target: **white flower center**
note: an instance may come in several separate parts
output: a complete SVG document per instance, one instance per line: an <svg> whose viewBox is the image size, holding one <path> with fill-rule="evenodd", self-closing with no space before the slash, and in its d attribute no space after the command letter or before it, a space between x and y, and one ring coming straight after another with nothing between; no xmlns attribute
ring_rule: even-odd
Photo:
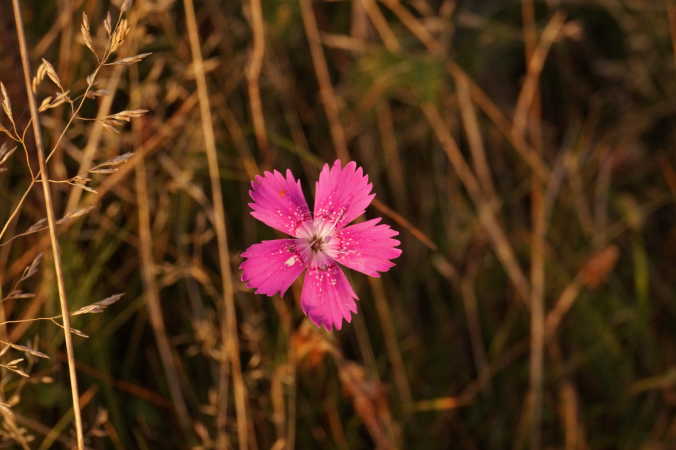
<svg viewBox="0 0 676 450"><path fill-rule="evenodd" d="M326 222L320 218L312 221L306 221L298 227L295 233L297 237L296 241L297 247L300 252L302 258L306 263L313 267L325 265L330 262L333 251L333 244L332 240L336 225Z"/></svg>

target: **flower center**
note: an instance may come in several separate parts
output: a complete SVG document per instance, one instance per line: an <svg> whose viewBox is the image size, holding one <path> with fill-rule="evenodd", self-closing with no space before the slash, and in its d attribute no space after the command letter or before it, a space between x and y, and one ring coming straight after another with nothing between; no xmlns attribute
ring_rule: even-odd
<svg viewBox="0 0 676 450"><path fill-rule="evenodd" d="M310 248L314 253L322 251L325 239L319 236L313 236L311 240L310 241Z"/></svg>
<svg viewBox="0 0 676 450"><path fill-rule="evenodd" d="M308 221L299 226L295 233L297 238L297 248L301 251L302 259L312 266L319 266L327 263L330 259L332 235L334 231L334 227L321 220L316 220L312 221Z"/></svg>

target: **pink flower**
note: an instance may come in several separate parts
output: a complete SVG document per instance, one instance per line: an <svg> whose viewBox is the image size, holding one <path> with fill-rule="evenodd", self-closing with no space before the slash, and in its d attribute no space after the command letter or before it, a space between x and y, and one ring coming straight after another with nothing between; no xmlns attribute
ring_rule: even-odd
<svg viewBox="0 0 676 450"><path fill-rule="evenodd" d="M349 225L351 221L362 215L375 196L371 191L372 187L362 169L353 161L342 167L338 159L331 168L325 163L316 186L314 214L311 214L298 180L287 169L285 178L279 171L266 172L251 182L252 216L271 227L287 234L292 238L264 241L250 246L242 255L245 259L240 266L243 282L257 293L272 296L278 293L282 296L295 280L305 271L305 276L301 297L301 309L314 323L327 329L341 329L343 319L350 323L352 313L356 313L356 295L339 264L373 277L379 277L379 272L385 272L395 265L390 260L400 256L399 241L392 238L399 234L387 225L379 224L380 218Z"/></svg>

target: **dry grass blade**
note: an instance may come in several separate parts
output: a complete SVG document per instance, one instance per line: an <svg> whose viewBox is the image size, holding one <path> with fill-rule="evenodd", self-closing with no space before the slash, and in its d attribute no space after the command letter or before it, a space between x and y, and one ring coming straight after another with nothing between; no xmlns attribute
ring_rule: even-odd
<svg viewBox="0 0 676 450"><path fill-rule="evenodd" d="M21 299L31 298L35 297L35 294L31 293L27 293L20 290L13 290L7 296L2 299L2 302Z"/></svg>
<svg viewBox="0 0 676 450"><path fill-rule="evenodd" d="M12 124L14 125L14 120L12 111L11 104L5 85L0 81L0 92L2 96L2 108L5 114Z"/></svg>
<svg viewBox="0 0 676 450"><path fill-rule="evenodd" d="M149 53L143 53L132 56L119 59L107 64L108 65L131 65L137 63L141 61L153 53L147 52Z"/></svg>
<svg viewBox="0 0 676 450"><path fill-rule="evenodd" d="M14 135L1 123L0 124L0 133L4 133L5 134L9 137L13 139L14 139Z"/></svg>
<svg viewBox="0 0 676 450"><path fill-rule="evenodd" d="M34 233L40 231L44 230L48 227L46 227L47 219L45 218L41 218L30 226L22 235L26 235Z"/></svg>
<svg viewBox="0 0 676 450"><path fill-rule="evenodd" d="M125 294L123 293L118 293L97 302L84 306L72 313L73 317L74 316L85 314L96 314L101 313L107 309L111 305L119 301Z"/></svg>
<svg viewBox="0 0 676 450"><path fill-rule="evenodd" d="M30 265L25 268L18 282L20 283L26 280L36 274L43 257L43 253L39 253L33 260Z"/></svg>
<svg viewBox="0 0 676 450"><path fill-rule="evenodd" d="M110 53L114 53L122 44L126 38L130 30L128 22L126 18L122 18L119 23L112 35L110 43Z"/></svg>
<svg viewBox="0 0 676 450"><path fill-rule="evenodd" d="M118 156L112 159L99 164L89 170L90 173L99 174L108 174L113 173L118 171L120 166L124 164L131 158L135 155L132 151Z"/></svg>
<svg viewBox="0 0 676 450"><path fill-rule="evenodd" d="M42 59L42 63L38 69L36 77L41 81L45 74L59 89L62 93L65 90L62 86L61 81L56 71L53 66L50 62L43 58ZM40 76L42 69L42 77Z"/></svg>
<svg viewBox="0 0 676 450"><path fill-rule="evenodd" d="M86 184L90 183L92 181L90 178L78 176L76 176L66 181L68 184L72 185L91 193L97 194L97 191Z"/></svg>
<svg viewBox="0 0 676 450"><path fill-rule="evenodd" d="M12 343L3 341L2 343L14 349L25 353L32 356L45 359L49 359L48 355L44 353L27 346Z"/></svg>
<svg viewBox="0 0 676 450"><path fill-rule="evenodd" d="M469 84L466 77L455 76L456 88L458 95L459 107L468 139L472 158L473 167L481 184L481 187L488 193L495 196L495 187L493 182L489 164L487 159L478 119L471 96Z"/></svg>
<svg viewBox="0 0 676 450"><path fill-rule="evenodd" d="M5 346L0 349L0 356L4 356L9 350L11 347L10 345L6 344L5 345Z"/></svg>
<svg viewBox="0 0 676 450"><path fill-rule="evenodd" d="M517 135L522 135L526 127L527 117L536 94L539 77L542 70L548 53L552 45L557 38L564 25L565 15L561 13L556 13L549 22L543 31L540 41L538 45L530 59L528 67L528 74L525 80L516 105L513 123L513 133Z"/></svg>
<svg viewBox="0 0 676 450"><path fill-rule="evenodd" d="M91 34L90 29L89 21L86 12L83 12L82 16L81 31L81 36L84 44L96 57L98 60L98 56L94 48Z"/></svg>
<svg viewBox="0 0 676 450"><path fill-rule="evenodd" d="M87 97L88 98L92 99L93 98L111 96L112 92L105 89L93 89L88 92Z"/></svg>
<svg viewBox="0 0 676 450"><path fill-rule="evenodd" d="M12 372L17 374L25 378L29 378L31 376L16 365L24 359L21 358L16 360L11 361L8 363L0 363L0 367L1 367Z"/></svg>
<svg viewBox="0 0 676 450"><path fill-rule="evenodd" d="M104 20L103 25L104 23L104 28L108 37L110 37L112 33L112 18L111 16L110 11L108 11Z"/></svg>
<svg viewBox="0 0 676 450"><path fill-rule="evenodd" d="M139 117L147 113L147 110L129 110L127 111L123 111L110 115L106 116L102 121L102 125L107 128L114 132L119 134L119 130L126 123L131 122L131 119L134 118Z"/></svg>
<svg viewBox="0 0 676 450"><path fill-rule="evenodd" d="M82 338L87 339L90 337L86 334L80 330L70 326L69 329L69 334L75 335ZM65 331L65 328L63 324L59 323L56 319L62 316L58 316L54 318L50 318L49 320L54 324Z"/></svg>
<svg viewBox="0 0 676 450"><path fill-rule="evenodd" d="M69 91L64 91L55 97L49 96L44 99L41 103L38 109L38 112L43 112L57 107L65 103L69 98Z"/></svg>
<svg viewBox="0 0 676 450"><path fill-rule="evenodd" d="M38 108L38 112L43 112L49 109L50 109L50 105L52 100L52 96L47 96L49 97L44 98Z"/></svg>
<svg viewBox="0 0 676 450"><path fill-rule="evenodd" d="M16 151L17 147L15 146L10 148L8 144L7 143L3 143L0 147L0 167L7 163L7 162L14 152Z"/></svg>
<svg viewBox="0 0 676 450"><path fill-rule="evenodd" d="M15 235L0 244L0 247L4 246L19 238L23 237L49 229L48 218L42 218L34 223L24 232ZM93 207L90 206L78 209L67 214L61 218L55 221L55 225L62 225L74 221L74 220L87 214L92 211ZM85 189L94 193L98 192L85 186ZM82 188L84 186L77 184Z"/></svg>
<svg viewBox="0 0 676 450"><path fill-rule="evenodd" d="M45 67L44 60L43 58L43 63L39 66L36 72L36 74L33 78L32 83L32 89L34 93L37 93L37 89L40 84L43 80L46 73L46 69Z"/></svg>
<svg viewBox="0 0 676 450"><path fill-rule="evenodd" d="M135 110L127 110L116 113L108 116L108 118L121 121L130 122L132 118L137 118L143 116L149 111L145 109L137 109Z"/></svg>
<svg viewBox="0 0 676 450"><path fill-rule="evenodd" d="M77 219L86 215L93 210L93 207L84 207L68 213L56 222L58 224L63 224L63 223Z"/></svg>

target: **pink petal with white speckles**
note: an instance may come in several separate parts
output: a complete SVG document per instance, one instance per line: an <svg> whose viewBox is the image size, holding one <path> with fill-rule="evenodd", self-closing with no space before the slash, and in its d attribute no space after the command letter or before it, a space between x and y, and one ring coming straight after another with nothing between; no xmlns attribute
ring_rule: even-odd
<svg viewBox="0 0 676 450"><path fill-rule="evenodd" d="M300 181L295 179L290 170L286 170L286 177L276 170L272 172L265 172L262 176L258 176L252 181L249 193L253 201L249 205L252 209L251 215L269 226L285 233L293 236L299 225L306 221L311 219L310 211L302 191Z"/></svg>
<svg viewBox="0 0 676 450"><path fill-rule="evenodd" d="M242 272L242 281L250 288L256 288L256 293L272 296L278 293L282 296L290 286L305 269L305 265L300 255L294 239L279 239L260 242L249 247L241 256L246 259L239 265Z"/></svg>
<svg viewBox="0 0 676 450"><path fill-rule="evenodd" d="M334 328L341 330L343 319L350 323L352 313L356 313L357 309L356 301L357 297L342 270L334 262L324 266L308 268L305 277L301 297L301 307L312 322L330 331Z"/></svg>
<svg viewBox="0 0 676 450"><path fill-rule="evenodd" d="M336 261L349 268L373 277L379 277L379 272L385 272L395 265L391 260L400 256L401 250L397 246L401 243L393 237L399 233L385 224L378 224L382 219L378 218L348 226L340 230L332 237L327 254Z"/></svg>
<svg viewBox="0 0 676 450"><path fill-rule="evenodd" d="M371 193L372 186L368 180L368 176L364 175L362 168L357 166L353 161L341 168L341 163L338 159L330 169L326 163L323 167L316 185L316 194L314 208L314 214L315 220L320 219L335 225L337 230L364 213L366 208L376 195Z"/></svg>

